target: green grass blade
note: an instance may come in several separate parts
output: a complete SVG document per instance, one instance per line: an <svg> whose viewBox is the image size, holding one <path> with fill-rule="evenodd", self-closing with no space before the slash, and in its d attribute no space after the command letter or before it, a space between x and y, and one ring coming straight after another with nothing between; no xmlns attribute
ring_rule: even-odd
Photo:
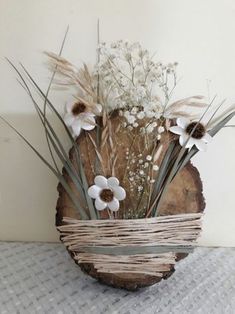
<svg viewBox="0 0 235 314"><path fill-rule="evenodd" d="M217 134L220 130L221 129L235 116L235 111L231 113L221 121L218 123L208 132L212 137Z"/></svg>
<svg viewBox="0 0 235 314"><path fill-rule="evenodd" d="M62 185L65 189L74 205L78 209L82 219L89 219L89 218L84 210L79 206L78 201L75 195L66 181L61 174L56 171L53 167L37 150L19 131L15 128L5 119L1 116L0 115L0 119L7 125L24 141L34 152L41 160L51 171L54 175L58 178Z"/></svg>
<svg viewBox="0 0 235 314"><path fill-rule="evenodd" d="M32 77L30 74L23 65L24 64L20 63L21 66L27 76L30 80L33 85L42 97L47 100L47 103L51 110L55 113L57 117L60 121L65 129L67 134L69 137L72 143L74 144L75 141L74 140L69 129L65 123L61 116L55 107L49 99L47 98L46 97L45 93L44 93L36 82Z"/></svg>
<svg viewBox="0 0 235 314"><path fill-rule="evenodd" d="M156 181L154 185L151 201L153 201L159 192L166 173L167 173L167 168L171 159L172 154L176 145L175 141L171 142L166 152L162 161L158 172L158 176Z"/></svg>
<svg viewBox="0 0 235 314"><path fill-rule="evenodd" d="M82 163L80 163L80 171L83 184L85 197L86 199L89 210L90 215L91 219L97 219L97 214L92 200L88 194L87 192L88 190L88 185L86 177Z"/></svg>
<svg viewBox="0 0 235 314"><path fill-rule="evenodd" d="M22 81L23 85L24 85L26 90L30 97L34 105L37 112L38 113L43 117L43 122L41 118L41 121L44 126L45 130L46 133L47 131L47 127L46 129L45 124L48 126L60 148L68 164L73 171L75 176L76 176L78 181L80 184L81 186L81 182L76 170L74 166L71 162L62 144L57 136L48 120L44 115L42 111L35 100L26 82L23 77L19 71L10 60L6 59L15 70L19 76Z"/></svg>
<svg viewBox="0 0 235 314"><path fill-rule="evenodd" d="M43 116L46 117L46 115L47 101L52 84L57 71L58 66L56 65L49 83L46 94L45 95L44 103L43 108ZM56 161L54 157L53 151L52 151L50 143L48 137L47 130L45 127L45 134L48 147L51 157L56 168L59 171ZM59 52L59 56L61 55L63 50L64 46L67 36L69 28L69 25L66 30L65 35L63 39L61 47Z"/></svg>
<svg viewBox="0 0 235 314"><path fill-rule="evenodd" d="M73 138L73 142L75 149L75 153L77 157L78 162L80 171L79 172L81 176L81 179L83 187L84 193L87 203L89 209L90 215L92 219L97 219L97 216L96 211L94 207L93 202L87 193L88 187L88 185L85 173L83 167L82 162L80 158L79 149L77 144L76 141L75 142ZM24 67L22 64L22 66L28 76L32 81L33 83L37 88L37 89L39 88L38 86L28 72ZM55 107L50 103L53 109ZM57 112L60 118L62 118L61 117L57 111L55 113ZM45 94L45 100L46 98L48 102L48 97L47 99ZM64 121L62 119L63 123L64 125ZM68 162L70 162L69 160ZM67 126L66 127L67 129Z"/></svg>
<svg viewBox="0 0 235 314"><path fill-rule="evenodd" d="M30 74L22 64L21 65L21 66L28 78L35 88L43 98L47 100L47 103L50 108L55 114L59 120L62 124L71 142L75 149L75 155L76 161L78 166L80 166L81 162L79 151L79 148L76 141L71 134L71 133L61 116L54 106L48 98L46 98L46 96L39 86L35 81Z"/></svg>
<svg viewBox="0 0 235 314"><path fill-rule="evenodd" d="M71 162L58 138L51 125L47 119L43 114L43 113L31 94L30 95L30 96L34 104L36 112L37 112L41 122L46 130L48 141L48 142L52 144L54 150L61 161L67 172L69 176L72 180L76 187L82 199L83 197L84 199L84 192L82 184L77 174L76 170ZM56 139L57 145L55 142L53 138L53 137ZM51 136L50 132L51 132L53 136L54 137ZM59 149L57 146L58 143ZM61 152L60 150L62 150L62 154ZM47 128L48 126L49 130Z"/></svg>

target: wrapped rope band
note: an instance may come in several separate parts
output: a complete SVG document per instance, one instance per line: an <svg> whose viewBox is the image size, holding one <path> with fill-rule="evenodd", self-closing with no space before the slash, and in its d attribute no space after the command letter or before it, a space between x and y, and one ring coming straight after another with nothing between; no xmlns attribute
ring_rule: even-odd
<svg viewBox="0 0 235 314"><path fill-rule="evenodd" d="M151 254L133 255L125 256L121 255L117 256L110 255L94 254L80 253L75 255L74 259L81 263L92 263L98 272L109 273L142 273L153 276L162 277L165 272L170 271L173 266L175 262L176 257L174 253L156 254L158 255Z"/></svg>
<svg viewBox="0 0 235 314"><path fill-rule="evenodd" d="M201 228L201 213L197 213L195 214L189 214L169 216L165 216L145 219L113 220L77 220L69 218L64 218L65 225L58 227L58 229L61 233L62 242L72 251L81 251L82 248L87 247L127 247L152 246L191 246L200 234Z"/></svg>
<svg viewBox="0 0 235 314"><path fill-rule="evenodd" d="M145 219L113 220L77 220L69 218L63 218L64 225L57 228L61 233L61 239L70 252L74 253L74 258L80 263L92 263L98 272L123 273L123 272L132 273L143 273L161 277L165 271L169 271L171 267L175 264L176 255L175 253L192 251L195 242L201 231L201 213L189 214L165 216Z"/></svg>

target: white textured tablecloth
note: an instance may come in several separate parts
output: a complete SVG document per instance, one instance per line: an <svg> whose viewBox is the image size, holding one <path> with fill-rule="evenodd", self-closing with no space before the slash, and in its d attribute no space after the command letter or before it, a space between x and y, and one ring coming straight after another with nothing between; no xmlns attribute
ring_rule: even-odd
<svg viewBox="0 0 235 314"><path fill-rule="evenodd" d="M235 314L235 248L197 248L193 254L176 264L176 272L169 279L149 288L142 289L136 292L129 292L108 287L100 284L82 273L67 253L63 245L59 244L31 243L12 243L0 242L0 314L31 313L67 314L73 313L86 314L114 313L129 314L139 313L150 314L158 313L171 314L189 314L193 313L212 314Z"/></svg>

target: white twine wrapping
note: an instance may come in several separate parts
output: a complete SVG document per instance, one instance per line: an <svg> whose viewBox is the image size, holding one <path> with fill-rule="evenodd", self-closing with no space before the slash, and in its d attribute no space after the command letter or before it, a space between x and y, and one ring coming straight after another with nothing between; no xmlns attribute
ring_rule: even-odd
<svg viewBox="0 0 235 314"><path fill-rule="evenodd" d="M175 263L176 254L169 252L171 253L157 254L128 255L119 255L115 257L111 255L95 254L83 253L75 254L75 259L80 263L92 263L97 271L97 272L110 273L140 273L153 276L162 277L165 272L170 271L172 267Z"/></svg>
<svg viewBox="0 0 235 314"><path fill-rule="evenodd" d="M165 216L143 219L115 220L78 220L67 218L62 219L66 224L57 228L61 233L61 239L68 249L74 255L74 259L81 263L92 263L98 272L115 273L141 273L161 277L165 271L169 271L175 263L176 256L175 252L182 252L181 248L186 249L193 247L201 231L201 212L194 214L188 214Z"/></svg>

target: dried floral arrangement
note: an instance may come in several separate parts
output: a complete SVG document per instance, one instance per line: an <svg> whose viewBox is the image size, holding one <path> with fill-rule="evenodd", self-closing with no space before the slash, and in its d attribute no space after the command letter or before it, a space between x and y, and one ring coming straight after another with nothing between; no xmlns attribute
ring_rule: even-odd
<svg viewBox="0 0 235 314"><path fill-rule="evenodd" d="M224 101L215 106L215 96L209 103L203 96L194 96L185 98L172 103L170 99L177 84L176 63L163 64L155 61L153 56L139 44L120 40L110 45L103 43L99 44L97 49L98 61L91 69L85 64L79 69L61 56L64 41L59 54L47 53L52 76L47 91L42 90L28 71L21 63L18 69L12 62L8 61L18 74L20 83L30 97L43 126L51 157L51 161L46 160L37 149L3 117L0 118L17 132L59 180L59 199L57 205L57 226L62 240L74 259L84 271L101 281L121 288L132 289L149 285L169 276L173 272L175 262L191 251L201 231L201 215L205 206L199 174L189 161L198 151L205 151L212 139L228 122L235 114L235 106L221 110ZM66 105L66 112L63 117L49 99L49 95L52 84L63 87L75 87L74 101ZM64 144L56 133L48 117L48 109L58 118L67 135L72 147L69 153L65 150ZM35 93L41 97L42 103L38 102Z"/></svg>

